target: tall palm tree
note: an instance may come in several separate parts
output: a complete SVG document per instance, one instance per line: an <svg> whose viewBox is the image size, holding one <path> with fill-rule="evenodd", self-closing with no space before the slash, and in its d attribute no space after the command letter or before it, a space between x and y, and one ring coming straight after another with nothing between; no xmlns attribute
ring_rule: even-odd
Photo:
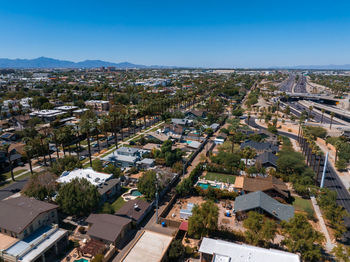
<svg viewBox="0 0 350 262"><path fill-rule="evenodd" d="M96 115L90 110L88 111L87 111L83 114L79 123L81 131L87 136L88 149L88 153L89 157L90 165L92 167L91 149L90 140L90 136L95 127Z"/></svg>
<svg viewBox="0 0 350 262"><path fill-rule="evenodd" d="M325 109L322 109L321 112L322 112L321 119L321 125L323 123L323 119L325 111Z"/></svg>
<svg viewBox="0 0 350 262"><path fill-rule="evenodd" d="M335 150L336 148L335 157L335 162L336 162L338 157L338 153L343 143L339 140L338 139L335 143Z"/></svg>
<svg viewBox="0 0 350 262"><path fill-rule="evenodd" d="M334 112L331 112L331 117L330 126L330 130L332 127L333 119L335 115Z"/></svg>
<svg viewBox="0 0 350 262"><path fill-rule="evenodd" d="M4 144L0 146L0 149L5 152L5 156L7 157L7 160L9 163L10 170L11 176L12 181L15 181L13 170L13 167L11 157L11 151L9 150L10 146L10 144Z"/></svg>
<svg viewBox="0 0 350 262"><path fill-rule="evenodd" d="M26 144L24 147L24 152L29 164L31 174L33 175L32 160L34 154L33 150L34 151L32 146L29 139L28 141L27 139Z"/></svg>

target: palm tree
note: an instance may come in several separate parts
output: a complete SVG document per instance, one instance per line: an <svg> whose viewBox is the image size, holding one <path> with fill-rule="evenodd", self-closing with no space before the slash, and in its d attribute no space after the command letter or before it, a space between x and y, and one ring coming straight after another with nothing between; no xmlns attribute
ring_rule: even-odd
<svg viewBox="0 0 350 262"><path fill-rule="evenodd" d="M323 123L323 119L325 111L325 109L322 109L321 112L322 112L321 119L321 125Z"/></svg>
<svg viewBox="0 0 350 262"><path fill-rule="evenodd" d="M331 112L331 117L330 126L330 130L332 127L332 125L334 114L335 116L334 112Z"/></svg>
<svg viewBox="0 0 350 262"><path fill-rule="evenodd" d="M24 149L25 155L28 161L30 169L31 174L33 175L32 162L32 158L34 154L32 144L31 146L30 140L28 141L26 141L26 146L25 144Z"/></svg>
<svg viewBox="0 0 350 262"><path fill-rule="evenodd" d="M313 109L313 106L310 105L309 108L309 114L308 118L310 121L311 115L311 113Z"/></svg>
<svg viewBox="0 0 350 262"><path fill-rule="evenodd" d="M13 170L13 167L11 157L11 152L9 150L10 144L4 144L0 146L0 149L5 152L5 156L7 157L7 160L9 163L10 170L11 176L12 181L15 181Z"/></svg>
<svg viewBox="0 0 350 262"><path fill-rule="evenodd" d="M90 110L88 111L86 111L82 116L79 124L80 126L81 131L86 134L87 138L88 148L88 150L90 165L92 168L91 148L90 141L90 136L92 132L92 131L95 127L94 121L95 123L96 119L96 115Z"/></svg>
<svg viewBox="0 0 350 262"><path fill-rule="evenodd" d="M342 145L342 142L339 140L338 139L335 143L335 150L336 148L335 157L335 162L336 162L338 157L338 153Z"/></svg>

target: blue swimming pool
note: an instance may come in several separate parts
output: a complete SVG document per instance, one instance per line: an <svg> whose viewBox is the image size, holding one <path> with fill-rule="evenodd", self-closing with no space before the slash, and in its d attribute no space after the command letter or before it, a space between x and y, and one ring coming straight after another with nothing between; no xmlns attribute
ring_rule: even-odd
<svg viewBox="0 0 350 262"><path fill-rule="evenodd" d="M198 184L197 182L197 186L201 187L203 189L208 189L209 187L214 188L220 189L221 188L220 185L215 185L215 186L205 183L203 183L199 182Z"/></svg>
<svg viewBox="0 0 350 262"><path fill-rule="evenodd" d="M132 192L131 190L131 195L134 196L140 196L143 194L137 190L133 190Z"/></svg>
<svg viewBox="0 0 350 262"><path fill-rule="evenodd" d="M74 262L88 262L88 260L84 258L82 258L78 260L74 260Z"/></svg>

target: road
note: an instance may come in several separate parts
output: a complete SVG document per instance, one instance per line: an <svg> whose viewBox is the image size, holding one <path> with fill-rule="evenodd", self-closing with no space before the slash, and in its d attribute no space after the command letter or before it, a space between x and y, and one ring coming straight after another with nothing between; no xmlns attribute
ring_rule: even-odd
<svg viewBox="0 0 350 262"><path fill-rule="evenodd" d="M292 92L293 87L295 82L296 75L292 73L290 74L289 75L289 76L287 80L283 81L280 85L280 91L287 92Z"/></svg>
<svg viewBox="0 0 350 262"><path fill-rule="evenodd" d="M301 113L301 112L306 111L308 114L309 112L309 108L305 107L296 101L294 102L285 102L285 104L289 105L291 113L297 117L300 117ZM322 118L322 114L314 111L314 109L311 113L312 118L315 122L319 122L320 123ZM325 124L330 124L331 121L329 117L325 115L323 117L323 121L321 121ZM332 123L336 125L341 125L343 124L333 119L333 121Z"/></svg>
<svg viewBox="0 0 350 262"><path fill-rule="evenodd" d="M297 83L294 88L294 93L307 93L306 86L307 80L305 76L301 75L299 75L299 78Z"/></svg>
<svg viewBox="0 0 350 262"><path fill-rule="evenodd" d="M348 191L338 176L336 172L330 163L328 163L327 166L325 177L324 187L333 190L337 192L337 200L336 200L339 205L343 206L346 211L350 214L350 195ZM251 127L267 132L266 128L260 126L255 123L255 118L251 117L249 124ZM279 135L282 135L295 140L298 141L298 137L296 135L281 131L277 131ZM325 160L325 156L321 156L321 166L320 171L318 175L318 181L320 184L321 180L322 172ZM345 217L345 223L348 229L350 229L350 217ZM345 233L344 238L345 236L349 242L350 238L350 231Z"/></svg>

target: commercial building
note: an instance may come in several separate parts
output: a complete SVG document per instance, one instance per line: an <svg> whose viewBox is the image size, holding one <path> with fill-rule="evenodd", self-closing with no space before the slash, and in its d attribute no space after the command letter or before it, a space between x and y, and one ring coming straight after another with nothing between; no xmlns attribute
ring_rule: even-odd
<svg viewBox="0 0 350 262"><path fill-rule="evenodd" d="M84 102L87 107L91 107L93 110L101 112L102 111L108 111L109 109L109 101L97 100L89 100Z"/></svg>

